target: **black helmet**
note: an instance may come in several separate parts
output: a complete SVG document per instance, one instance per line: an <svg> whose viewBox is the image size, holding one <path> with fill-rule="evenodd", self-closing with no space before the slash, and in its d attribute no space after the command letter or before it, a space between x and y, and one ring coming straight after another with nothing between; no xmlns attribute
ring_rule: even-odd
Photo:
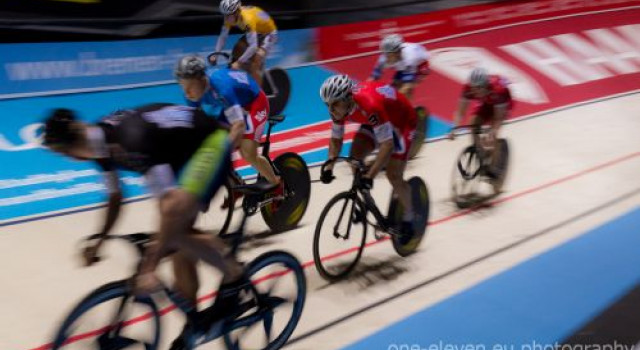
<svg viewBox="0 0 640 350"><path fill-rule="evenodd" d="M75 116L73 111L68 109L60 108L54 110L49 117L45 120L44 133L44 145L47 146L59 145L68 146L73 144L78 141L78 134L73 130L72 125L76 120Z"/></svg>
<svg viewBox="0 0 640 350"><path fill-rule="evenodd" d="M196 55L189 55L182 58L178 63L175 69L174 74L177 79L184 79L199 78L204 76L206 71L206 64L205 60L201 57Z"/></svg>

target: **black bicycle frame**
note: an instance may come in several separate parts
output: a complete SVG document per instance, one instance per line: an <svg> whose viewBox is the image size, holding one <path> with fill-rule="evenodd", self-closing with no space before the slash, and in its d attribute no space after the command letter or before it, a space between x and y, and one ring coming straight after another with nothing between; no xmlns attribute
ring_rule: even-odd
<svg viewBox="0 0 640 350"><path fill-rule="evenodd" d="M364 210L362 219L365 224L369 224L388 233L392 233L392 229L387 221L388 221L378 208L369 190L360 188L360 180L363 170L363 165L361 161L348 157L338 157L324 163L320 172L324 171L325 166L340 159L344 160L352 164L355 162L356 166L351 188L349 191L353 199L354 203L351 209L350 217L353 217L353 213L356 203L359 202ZM334 228L334 232L337 232L337 225L342 220L346 207L346 201L339 218L338 222ZM367 221L367 216L368 212L371 212L376 220L376 224ZM349 225L346 235L347 239L350 233L351 225Z"/></svg>

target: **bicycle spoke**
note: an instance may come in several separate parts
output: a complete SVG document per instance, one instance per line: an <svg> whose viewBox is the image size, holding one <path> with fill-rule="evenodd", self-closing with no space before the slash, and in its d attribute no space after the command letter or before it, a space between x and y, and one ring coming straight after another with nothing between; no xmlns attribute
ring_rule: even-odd
<svg viewBox="0 0 640 350"><path fill-rule="evenodd" d="M265 314L263 322L265 333L266 338L267 342L271 341L272 330L273 326L273 312L274 311L270 310L265 312Z"/></svg>

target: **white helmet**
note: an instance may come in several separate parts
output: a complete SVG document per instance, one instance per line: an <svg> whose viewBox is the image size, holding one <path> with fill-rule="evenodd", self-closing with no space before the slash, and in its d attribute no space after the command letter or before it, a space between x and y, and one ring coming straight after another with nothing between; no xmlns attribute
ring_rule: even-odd
<svg viewBox="0 0 640 350"><path fill-rule="evenodd" d="M338 100L344 99L350 95L353 88L356 84L346 75L334 75L325 80L320 89L320 96L325 103L329 103Z"/></svg>
<svg viewBox="0 0 640 350"><path fill-rule="evenodd" d="M477 67L472 70L472 71L469 77L469 85L473 87L484 87L488 85L489 81L489 76L487 70L481 67Z"/></svg>
<svg viewBox="0 0 640 350"><path fill-rule="evenodd" d="M385 53L391 53L400 51L404 41L402 36L398 34L392 34L383 38L380 45L380 50Z"/></svg>
<svg viewBox="0 0 640 350"><path fill-rule="evenodd" d="M240 0L221 0L219 7L220 11L223 15L230 15L234 13L241 7L241 4Z"/></svg>

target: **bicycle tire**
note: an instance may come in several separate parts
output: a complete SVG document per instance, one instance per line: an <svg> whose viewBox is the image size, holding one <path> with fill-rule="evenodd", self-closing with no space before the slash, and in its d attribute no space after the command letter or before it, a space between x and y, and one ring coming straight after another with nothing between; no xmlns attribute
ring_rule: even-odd
<svg viewBox="0 0 640 350"><path fill-rule="evenodd" d="M294 331L300 319L305 305L307 292L306 279L303 268L297 258L287 252L281 251L270 251L259 256L248 265L246 272L249 277L256 276L263 268L276 264L282 264L286 270L279 275L269 274L268 277L262 277L257 281L253 281L254 285L258 286L261 282L268 278L278 278L290 272L294 274L297 289L295 301L293 303L293 311L290 318L280 334L274 340L269 342L264 348L260 348L260 350L276 350L284 346ZM236 339L233 340L232 331L240 329L239 325L232 322L229 325L225 326L223 338L227 349L232 350L249 350L246 348L242 347ZM262 296L268 298L271 294L266 294Z"/></svg>
<svg viewBox="0 0 640 350"><path fill-rule="evenodd" d="M297 154L292 152L287 152L276 157L273 163L284 181L288 191L294 191L293 196L277 203L270 204L261 208L261 213L263 218L272 232L280 232L290 230L296 227L303 218L308 206L311 189L311 182L309 170L304 159Z"/></svg>
<svg viewBox="0 0 640 350"><path fill-rule="evenodd" d="M321 277L328 281L333 282L343 279L346 276L354 269L361 257L366 243L367 230L366 217L367 212L363 205L355 194L351 192L342 192L332 198L324 208L318 220L314 234L313 251L314 264ZM359 206L363 228L362 237L356 250L354 260L347 264L345 269L337 273L330 272L330 269L322 263L328 258L322 256L320 250L320 241L322 234L322 228L326 221L326 217L333 206L344 200L345 201L340 218L345 214L344 210L348 208L348 202L353 202L349 215L351 217L348 222L347 226L353 227L353 205ZM344 255L344 251L336 254ZM337 256L334 252L331 256ZM348 251L352 250L354 248L349 248ZM328 223L334 225L334 223Z"/></svg>
<svg viewBox="0 0 640 350"><path fill-rule="evenodd" d="M501 152L500 151L501 157L498 163L497 167L500 175L492 182L494 194L499 194L506 180L508 173L509 168L510 152L508 143L506 139L497 139Z"/></svg>
<svg viewBox="0 0 640 350"><path fill-rule="evenodd" d="M200 223L205 229L215 231L219 236L223 236L228 232L233 216L236 204L236 199L233 192L232 187L228 179L226 179L224 184L214 196L206 209L200 212L199 219ZM228 201L229 205L225 208L217 202L220 198L224 201ZM218 229L216 226L222 221L222 226Z"/></svg>
<svg viewBox="0 0 640 350"><path fill-rule="evenodd" d="M264 74L269 74L278 91L279 92L269 99L270 114L271 116L281 114L287 106L289 100L291 87L291 82L288 73L282 68L274 67L276 68L271 68ZM263 90L268 94L273 94L266 77L263 77Z"/></svg>
<svg viewBox="0 0 640 350"><path fill-rule="evenodd" d="M149 306L155 327L155 332L153 336L153 341L149 344L145 343L146 350L156 350L160 341L161 327L160 318L160 314L154 301L149 297L136 297L132 296L128 280L121 280L106 284L92 292L76 305L65 319L56 334L52 343L52 350L57 350L62 348L73 340L68 339L69 335L67 332L78 319L89 310L104 302L111 301L117 298L130 298L136 303L140 303ZM93 332L98 332L102 330L100 329ZM95 349L102 349L102 346Z"/></svg>
<svg viewBox="0 0 640 350"><path fill-rule="evenodd" d="M472 145L469 145L463 150L457 159L452 174L452 198L454 202L459 209L465 209L471 207L481 201L481 196L478 196L474 188L477 179L482 167L478 155L476 147ZM463 164L466 154L468 156L466 164ZM474 168L471 168L472 164Z"/></svg>
<svg viewBox="0 0 640 350"><path fill-rule="evenodd" d="M407 180L411 188L412 202L414 208L414 222L416 234L414 234L410 241L404 244L400 240L399 235L392 235L391 239L394 250L401 256L406 257L416 252L426 234L430 210L430 201L429 192L425 182L419 177L415 176ZM398 200L392 196L392 199L389 208L389 218L397 223L401 220L402 210L401 206ZM415 210L417 207L420 210Z"/></svg>

